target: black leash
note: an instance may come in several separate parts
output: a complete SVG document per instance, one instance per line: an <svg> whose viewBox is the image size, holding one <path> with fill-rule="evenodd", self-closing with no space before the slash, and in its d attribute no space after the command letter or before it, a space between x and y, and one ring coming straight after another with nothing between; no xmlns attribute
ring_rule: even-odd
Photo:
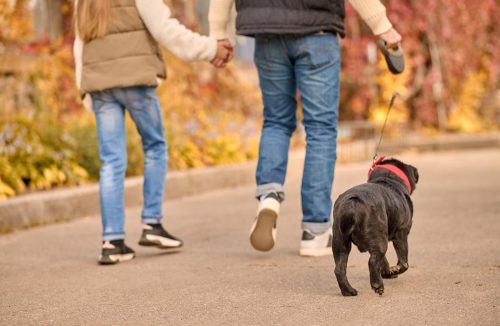
<svg viewBox="0 0 500 326"><path fill-rule="evenodd" d="M385 119L381 132L380 136L379 141L376 147L373 158L373 162L375 162L378 156L378 151L380 147L382 139L383 139L384 130L385 130L389 115L394 104L396 99L399 95L397 92L393 92L390 102L388 111L386 115Z"/></svg>
<svg viewBox="0 0 500 326"><path fill-rule="evenodd" d="M381 51L386 61L388 67L391 73L396 75L402 73L405 69L405 63L403 50L399 44L391 49L388 49L385 41L381 40L378 44ZM381 132L379 141L376 147L375 152L373 158L373 165L377 159L378 155L378 151L380 147L384 132L388 119L389 115L394 104L396 99L400 95L396 92L393 92L390 102L389 107Z"/></svg>

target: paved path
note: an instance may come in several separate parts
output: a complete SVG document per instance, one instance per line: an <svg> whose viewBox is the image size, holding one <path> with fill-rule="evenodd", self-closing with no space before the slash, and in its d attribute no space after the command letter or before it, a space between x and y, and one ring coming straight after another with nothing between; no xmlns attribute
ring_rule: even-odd
<svg viewBox="0 0 500 326"><path fill-rule="evenodd" d="M414 227L410 236L410 270L396 280L386 280L386 292L381 298L370 290L366 255L353 250L349 263L348 274L352 284L360 291L358 297L342 298L334 278L332 257L304 258L298 256L300 216L299 179L290 179L287 183L288 195L278 223L278 244L271 253L263 254L251 250L247 238L256 205L252 185L167 203L168 229L182 237L186 243L183 253L167 254L135 245L139 235L138 209L129 210L127 225L129 243L137 250L138 257L134 261L110 267L100 267L96 263L99 247L100 222L96 217L0 236L0 324L123 325L159 324L168 325L327 325L500 325L500 151L496 150L417 154L409 154L401 157L419 168L421 181L414 196L415 210ZM364 181L369 163L338 166L335 187L335 196L348 187ZM390 261L394 263L394 251L390 248Z"/></svg>

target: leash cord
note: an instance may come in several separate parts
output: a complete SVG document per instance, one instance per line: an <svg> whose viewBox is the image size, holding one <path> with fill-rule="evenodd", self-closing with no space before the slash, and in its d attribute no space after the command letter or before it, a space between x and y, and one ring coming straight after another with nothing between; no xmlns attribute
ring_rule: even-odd
<svg viewBox="0 0 500 326"><path fill-rule="evenodd" d="M394 104L397 96L400 95L396 92L393 92L390 102L388 111L386 115L385 120L383 125L378 143L376 147L375 152L373 158L373 162L374 160L374 163L378 156L378 152L381 144L388 119L389 115Z"/></svg>

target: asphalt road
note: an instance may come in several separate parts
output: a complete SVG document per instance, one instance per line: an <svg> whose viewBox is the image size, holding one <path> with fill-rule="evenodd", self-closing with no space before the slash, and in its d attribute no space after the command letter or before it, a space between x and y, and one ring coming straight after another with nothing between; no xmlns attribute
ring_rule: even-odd
<svg viewBox="0 0 500 326"><path fill-rule="evenodd" d="M413 229L410 235L410 269L397 279L385 281L385 294L379 297L370 289L367 263L368 256L353 249L349 260L348 277L359 293L358 297L342 298L334 276L332 257L306 258L298 256L300 237L300 177L287 180L287 198L278 221L278 244L272 252L263 254L252 250L248 241L248 233L256 208L253 185L167 202L167 229L184 239L186 244L183 252L166 254L156 249L141 248L136 243L140 235L139 208L127 211L128 243L136 249L138 257L133 261L113 266L102 267L96 264L100 243L100 221L96 216L63 224L52 225L0 236L0 325L82 325L135 325L152 324L175 325L494 325L500 325L500 150L488 150L404 155L400 157L419 168L420 182L414 195L415 212ZM334 197L349 187L365 181L369 162L337 166ZM395 263L395 255L391 245L388 260Z"/></svg>

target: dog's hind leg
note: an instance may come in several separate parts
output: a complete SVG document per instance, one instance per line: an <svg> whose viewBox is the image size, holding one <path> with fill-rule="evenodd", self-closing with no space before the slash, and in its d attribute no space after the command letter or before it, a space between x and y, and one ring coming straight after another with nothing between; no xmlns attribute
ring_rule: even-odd
<svg viewBox="0 0 500 326"><path fill-rule="evenodd" d="M351 250L351 241L347 236L341 235L334 231L332 246L333 253L335 261L335 275L343 296L356 296L357 292L349 283L347 279L346 271L348 259L349 254Z"/></svg>
<svg viewBox="0 0 500 326"><path fill-rule="evenodd" d="M398 259L397 265L390 267L390 275L396 275L404 273L409 267L408 262L408 235L406 230L397 233L394 238L393 243Z"/></svg>
<svg viewBox="0 0 500 326"><path fill-rule="evenodd" d="M368 250L370 254L369 262L370 280L371 286L374 291L380 295L384 294L384 286L381 274L386 250L387 250L387 246L384 248L371 248Z"/></svg>

